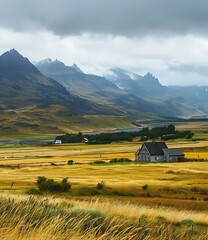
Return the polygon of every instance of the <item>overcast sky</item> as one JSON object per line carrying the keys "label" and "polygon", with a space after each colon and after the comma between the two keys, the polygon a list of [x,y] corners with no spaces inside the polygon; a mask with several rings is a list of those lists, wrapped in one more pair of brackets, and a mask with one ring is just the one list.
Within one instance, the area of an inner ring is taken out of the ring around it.
{"label": "overcast sky", "polygon": [[67,65],[78,64],[86,72],[100,74],[105,74],[106,69],[113,67],[120,67],[142,75],[150,71],[165,85],[208,85],[208,0],[202,0],[90,0],[0,0],[0,54],[10,49],[14,48],[32,61],[38,61],[46,58],[59,59]]}

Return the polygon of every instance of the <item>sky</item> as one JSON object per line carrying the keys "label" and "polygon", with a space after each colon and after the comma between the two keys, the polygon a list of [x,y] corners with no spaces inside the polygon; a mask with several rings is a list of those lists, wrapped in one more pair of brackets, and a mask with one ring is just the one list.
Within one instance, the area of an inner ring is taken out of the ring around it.
{"label": "sky", "polygon": [[119,67],[138,74],[143,75],[150,72],[158,78],[163,85],[208,85],[208,0],[176,0],[172,1],[164,0],[52,0],[0,0],[0,54],[14,48],[31,61],[38,61],[47,58],[58,59],[68,65],[75,63],[85,72],[101,75],[105,75],[109,68]]}

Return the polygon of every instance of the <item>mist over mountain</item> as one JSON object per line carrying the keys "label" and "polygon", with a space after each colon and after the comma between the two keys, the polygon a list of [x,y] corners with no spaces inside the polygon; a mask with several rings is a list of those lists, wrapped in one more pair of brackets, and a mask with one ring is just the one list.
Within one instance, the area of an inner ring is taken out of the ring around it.
{"label": "mist over mountain", "polygon": [[122,89],[137,96],[139,96],[145,99],[146,98],[148,99],[153,98],[158,98],[162,96],[169,95],[169,93],[168,88],[160,84],[159,80],[150,73],[148,72],[145,76],[141,76],[131,72],[118,68],[111,68],[108,73],[106,77],[113,82]]}
{"label": "mist over mountain", "polygon": [[115,84],[126,92],[133,94],[140,97],[146,101],[158,107],[157,114],[164,116],[169,116],[184,117],[186,118],[196,116],[207,116],[208,112],[208,108],[207,104],[208,98],[208,86],[196,86],[178,87],[180,86],[171,87],[163,86],[156,77],[149,73],[143,76],[133,73],[123,69],[117,68],[112,68],[111,70],[110,68],[106,77]]}
{"label": "mist over mountain", "polygon": [[49,77],[54,79],[64,86],[69,92],[82,98],[87,99],[94,103],[99,104],[104,108],[104,107],[108,109],[111,113],[116,114],[123,114],[133,116],[138,115],[143,112],[145,113],[156,112],[154,105],[148,103],[143,99],[138,96],[136,96],[130,92],[129,93],[124,91],[118,86],[104,77],[99,76],[91,74],[86,74],[76,65],[71,66],[67,66],[63,63],[57,60],[51,61],[44,60],[36,63],[36,67],[44,74]]}
{"label": "mist over mountain", "polygon": [[53,61],[48,61],[44,60],[36,64],[39,70],[48,76],[56,80],[65,87],[69,92],[79,96],[80,98],[88,99],[93,102],[100,103],[114,110],[116,114],[118,109],[127,114],[128,115],[135,114],[135,111],[144,112],[150,112],[160,116],[171,117],[182,117],[187,118],[195,116],[207,116],[208,112],[208,107],[204,105],[207,100],[207,92],[204,91],[204,94],[200,94],[199,89],[206,89],[206,87],[171,87],[163,86],[155,76],[148,72],[146,75],[142,76],[126,70],[118,68],[111,68],[104,77],[90,74],[85,74],[76,64],[76,68],[67,66],[63,63],[57,60]]}

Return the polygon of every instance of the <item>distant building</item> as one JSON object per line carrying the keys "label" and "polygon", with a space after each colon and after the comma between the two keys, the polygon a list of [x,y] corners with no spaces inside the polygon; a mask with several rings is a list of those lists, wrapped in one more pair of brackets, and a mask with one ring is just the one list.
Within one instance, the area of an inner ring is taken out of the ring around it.
{"label": "distant building", "polygon": [[82,140],[83,143],[88,143],[89,141],[85,136]]}
{"label": "distant building", "polygon": [[57,139],[56,141],[55,139],[55,144],[62,144],[62,141]]}
{"label": "distant building", "polygon": [[180,149],[174,148],[168,148],[165,142],[158,142],[152,141],[154,142],[148,142],[144,143],[141,147],[136,153],[136,161],[141,162],[177,162],[184,158],[184,154]]}

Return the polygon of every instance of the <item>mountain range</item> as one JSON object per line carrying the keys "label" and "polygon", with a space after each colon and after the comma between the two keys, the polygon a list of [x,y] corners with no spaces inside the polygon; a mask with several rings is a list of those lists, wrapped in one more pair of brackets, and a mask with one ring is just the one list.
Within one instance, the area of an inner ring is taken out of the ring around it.
{"label": "mountain range", "polygon": [[56,81],[43,75],[28,59],[19,54],[16,50],[13,49],[0,56],[0,82],[1,86],[0,91],[0,109],[14,109],[24,107],[32,104],[39,105],[46,105],[59,104],[67,107],[74,112],[80,113],[78,105],[83,106],[82,112],[86,113],[89,111],[93,111],[93,107],[85,101],[71,94],[60,84]]}
{"label": "mountain range", "polygon": [[50,132],[67,131],[68,129],[77,130],[86,126],[90,129],[98,127],[131,127],[133,121],[139,119],[145,119],[162,117],[193,117],[208,116],[208,111],[207,103],[208,95],[208,87],[199,87],[195,86],[187,87],[167,87],[160,84],[159,80],[150,73],[143,76],[117,68],[109,69],[107,76],[99,76],[85,73],[75,64],[72,66],[66,66],[62,61],[47,59],[33,64],[14,49],[13,49],[0,56],[0,108],[1,116],[0,125],[1,131],[6,132],[16,131],[25,132],[29,131],[36,132]]}
{"label": "mountain range", "polygon": [[104,114],[122,115],[126,115],[134,117],[136,116],[138,117],[144,113],[157,112],[153,105],[145,101],[141,98],[132,94],[122,90],[115,84],[104,77],[99,76],[91,74],[86,74],[80,70],[77,65],[67,66],[63,63],[57,60],[53,61],[48,59],[36,63],[36,67],[45,75],[56,80],[63,86],[67,89],[67,91],[81,98],[89,101],[94,104],[100,105],[100,110],[101,108]]}
{"label": "mountain range", "polygon": [[199,117],[208,117],[208,86],[171,86],[167,87],[160,84],[159,80],[150,73],[147,73],[144,77],[136,74],[119,68],[114,69],[110,69],[106,77],[114,83],[124,91],[135,95],[140,97],[147,102],[155,106],[158,111],[154,112],[161,116],[168,117],[180,117],[184,118]]}
{"label": "mountain range", "polygon": [[48,59],[36,63],[36,67],[47,76],[56,80],[70,92],[84,99],[88,99],[92,102],[98,102],[107,107],[108,105],[108,110],[113,109],[115,115],[119,109],[118,114],[126,114],[132,117],[136,117],[140,118],[142,112],[145,113],[152,113],[157,116],[168,117],[181,117],[185,118],[198,117],[206,117],[208,113],[208,107],[206,103],[208,99],[208,87],[205,86],[201,87],[196,86],[184,87],[167,87],[160,84],[159,80],[150,73],[148,73],[144,76],[139,75],[119,68],[109,69],[108,74],[102,77],[90,74],[85,74],[77,65],[67,66],[58,60],[54,61]]}

